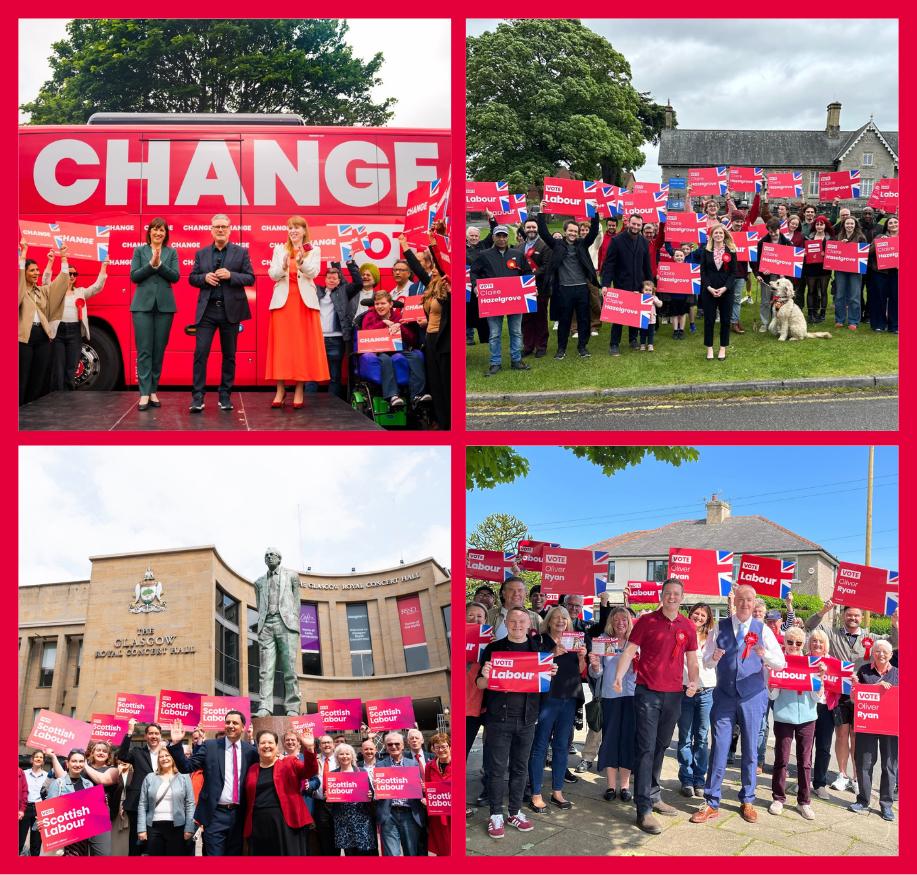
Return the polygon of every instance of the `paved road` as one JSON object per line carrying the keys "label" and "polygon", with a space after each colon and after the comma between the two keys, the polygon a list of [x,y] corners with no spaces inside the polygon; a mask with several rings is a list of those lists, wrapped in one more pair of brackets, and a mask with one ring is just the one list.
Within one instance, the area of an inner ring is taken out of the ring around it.
{"label": "paved road", "polygon": [[502,402],[474,402],[468,405],[467,423],[468,430],[593,430],[646,431],[667,430],[695,431],[720,430],[842,431],[895,430],[898,426],[898,398],[896,392],[879,389],[838,394],[830,391],[769,397],[706,399],[702,398],[580,401],[540,400],[525,404]]}

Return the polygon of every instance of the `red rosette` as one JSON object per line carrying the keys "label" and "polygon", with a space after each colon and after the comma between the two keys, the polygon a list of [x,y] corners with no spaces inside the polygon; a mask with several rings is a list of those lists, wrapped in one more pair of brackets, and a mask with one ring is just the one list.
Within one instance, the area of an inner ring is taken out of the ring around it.
{"label": "red rosette", "polygon": [[869,636],[863,636],[862,643],[864,647],[864,656],[867,661],[871,658],[871,650],[875,642],[873,638]]}
{"label": "red rosette", "polygon": [[678,630],[675,634],[675,644],[673,648],[672,655],[673,660],[678,656],[679,652],[685,645],[687,638],[686,632],[683,630]]}
{"label": "red rosette", "polygon": [[311,243],[304,243],[302,247],[303,252],[307,253],[311,251],[313,247],[312,247]]}
{"label": "red rosette", "polygon": [[729,253],[728,252],[724,253],[724,254],[722,258],[722,262],[726,264],[727,264],[731,261],[731,257]]}
{"label": "red rosette", "polygon": [[86,303],[84,299],[80,297],[77,297],[75,303],[78,314],[78,318],[82,320],[83,312],[86,306]]}
{"label": "red rosette", "polygon": [[515,259],[509,259],[506,264],[507,268],[515,270],[518,269],[518,264]]}
{"label": "red rosette", "polygon": [[744,648],[742,656],[742,660],[746,659],[753,647],[758,644],[758,635],[751,631],[746,633],[744,640]]}

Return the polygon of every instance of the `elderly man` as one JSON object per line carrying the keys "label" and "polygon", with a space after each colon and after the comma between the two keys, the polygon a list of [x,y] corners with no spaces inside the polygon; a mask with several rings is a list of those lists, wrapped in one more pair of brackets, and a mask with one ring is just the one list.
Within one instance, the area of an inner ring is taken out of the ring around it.
{"label": "elderly man", "polygon": [[[420,799],[385,799],[376,801],[376,815],[380,830],[383,852],[387,856],[414,856],[425,855],[425,827],[426,819],[423,805]],[[384,737],[386,756],[378,760],[377,766],[393,768],[417,768],[416,761],[409,755],[405,753],[404,738],[399,732],[390,732]]]}
{"label": "elderly man", "polygon": [[743,584],[735,589],[735,614],[720,621],[716,635],[708,635],[702,657],[705,668],[716,668],[717,678],[711,711],[712,749],[704,796],[706,804],[690,818],[692,823],[703,823],[718,817],[724,776],[734,725],[739,722],[742,739],[742,788],[740,792],[741,817],[749,823],[756,823],[757,815],[754,805],[757,771],[756,751],[759,729],[769,701],[766,681],[763,668],[779,669],[785,667],[786,659],[772,631],[759,619],[752,616],[756,595],[754,588]]}
{"label": "elderly man", "polygon": [[212,217],[211,231],[213,243],[197,251],[189,280],[190,285],[200,288],[195,317],[195,341],[191,413],[203,412],[206,381],[206,369],[214,335],[219,330],[222,359],[222,366],[218,405],[221,410],[232,411],[231,393],[235,375],[235,355],[240,322],[252,318],[245,287],[254,285],[254,274],[247,249],[230,242],[231,222],[226,214],[218,214]]}

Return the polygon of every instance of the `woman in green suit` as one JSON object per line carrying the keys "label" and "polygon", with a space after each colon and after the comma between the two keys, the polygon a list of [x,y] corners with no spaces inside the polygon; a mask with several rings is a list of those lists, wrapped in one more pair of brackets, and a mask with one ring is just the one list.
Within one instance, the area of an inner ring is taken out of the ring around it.
{"label": "woman in green suit", "polygon": [[162,370],[164,354],[176,308],[172,286],[180,277],[176,250],[168,245],[169,227],[163,218],[155,218],[149,224],[146,236],[147,243],[136,248],[132,256],[130,278],[137,286],[130,308],[132,315],[137,353],[137,368],[140,394],[139,411],[147,410],[150,405],[157,407],[161,406],[157,395],[158,385]]}

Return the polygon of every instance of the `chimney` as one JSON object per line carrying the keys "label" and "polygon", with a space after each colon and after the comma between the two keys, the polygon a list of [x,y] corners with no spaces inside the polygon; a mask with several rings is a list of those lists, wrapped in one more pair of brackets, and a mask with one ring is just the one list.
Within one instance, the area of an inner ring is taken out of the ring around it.
{"label": "chimney", "polygon": [[731,516],[731,511],[730,504],[718,498],[716,493],[713,493],[710,499],[706,504],[706,525],[714,525],[722,523]]}
{"label": "chimney", "polygon": [[839,137],[840,131],[840,119],[841,103],[835,101],[827,106],[827,118],[826,131],[829,137],[835,138]]}
{"label": "chimney", "polygon": [[668,100],[665,109],[665,120],[664,127],[671,130],[674,126],[675,115],[674,110],[669,101]]}

